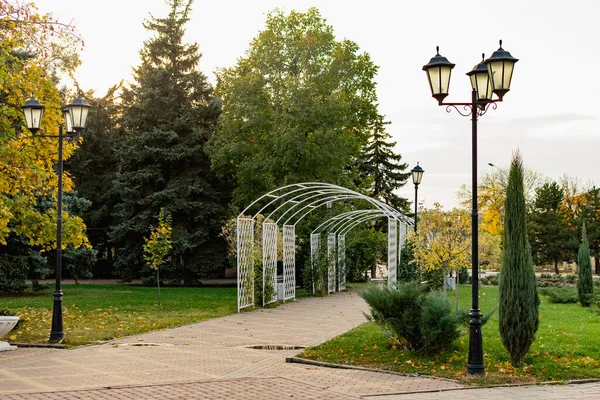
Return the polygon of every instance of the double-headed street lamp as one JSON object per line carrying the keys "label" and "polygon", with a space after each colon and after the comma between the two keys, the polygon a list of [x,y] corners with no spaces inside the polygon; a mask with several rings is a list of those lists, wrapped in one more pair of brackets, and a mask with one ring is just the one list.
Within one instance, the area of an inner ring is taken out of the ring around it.
{"label": "double-headed street lamp", "polygon": [[88,113],[90,106],[84,98],[76,98],[62,110],[66,128],[66,134],[63,134],[63,124],[59,125],[59,135],[36,135],[40,128],[45,108],[36,98],[29,98],[22,107],[25,115],[27,128],[31,131],[34,136],[41,137],[45,137],[58,138],[58,174],[57,212],[56,253],[56,271],[55,290],[53,294],[54,300],[51,332],[49,342],[54,343],[60,342],[64,338],[64,334],[62,312],[62,301],[63,293],[61,289],[62,269],[62,187],[63,163],[63,140],[65,137],[70,138],[76,136],[84,129]]}
{"label": "double-headed street lamp", "polygon": [[[514,65],[518,60],[502,48],[502,43],[500,39],[500,47],[487,61],[482,56],[482,61],[466,74],[470,77],[472,88],[471,102],[465,103],[444,103],[443,100],[448,96],[451,71],[455,65],[439,54],[439,47],[436,48],[437,53],[423,69],[427,75],[432,94],[441,106],[446,106],[446,110],[450,112],[452,106],[461,116],[470,116],[472,120],[472,307],[470,313],[470,326],[469,349],[467,374],[484,374],[481,326],[481,314],[478,303],[478,219],[477,196],[477,122],[478,116],[483,116],[491,105],[494,110],[497,102],[501,102],[504,96],[510,89]],[[493,94],[497,95],[497,99],[492,99]]]}
{"label": "double-headed street lamp", "polygon": [[418,161],[417,164],[411,171],[412,175],[412,179],[415,186],[415,200],[414,231],[416,234],[417,230],[417,217],[418,201],[417,203],[418,195],[417,197],[418,191],[418,186],[421,182],[422,176],[425,171],[420,167]]}

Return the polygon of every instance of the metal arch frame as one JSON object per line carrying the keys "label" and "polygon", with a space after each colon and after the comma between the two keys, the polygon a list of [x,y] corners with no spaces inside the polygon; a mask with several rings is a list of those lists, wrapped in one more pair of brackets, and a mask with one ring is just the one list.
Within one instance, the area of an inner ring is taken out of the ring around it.
{"label": "metal arch frame", "polygon": [[[289,268],[293,268],[293,284],[295,285],[295,229],[290,229],[295,227],[303,218],[316,208],[331,201],[336,201],[350,199],[364,200],[372,205],[374,209],[366,210],[362,214],[377,214],[377,217],[387,216],[407,225],[411,224],[409,219],[392,207],[378,200],[349,189],[337,185],[315,182],[307,182],[287,185],[268,192],[255,200],[238,215],[238,239],[240,235],[240,219],[251,220],[250,226],[254,229],[254,222],[257,216],[276,203],[281,202],[266,216],[265,221],[272,220],[281,212],[275,223],[277,227],[284,217],[291,212],[291,216],[284,221],[283,229],[292,232],[292,244],[287,242],[291,240],[284,235],[283,249],[288,248]],[[240,294],[244,292],[240,286],[240,281],[245,282],[248,278],[240,275],[240,266],[245,262],[240,255],[242,247],[239,239],[237,245],[238,254],[237,258],[238,264],[238,313],[243,308],[254,304],[254,292],[252,288],[251,304],[240,305]],[[265,199],[271,199],[255,213],[248,216],[245,214]],[[286,263],[284,259],[284,300],[288,294],[286,278]],[[253,239],[248,253],[253,254],[254,242],[254,230],[249,235]],[[276,235],[272,245],[277,248],[278,235]],[[266,266],[263,258],[263,274]],[[290,298],[295,297],[295,287],[294,285],[293,294]],[[254,277],[254,268],[249,273]],[[298,217],[301,211],[309,209]],[[263,243],[265,234],[263,229]],[[335,225],[340,222],[336,220]],[[344,225],[343,220],[340,225]],[[250,289],[246,288],[246,292]]]}
{"label": "metal arch frame", "polygon": [[336,229],[336,226],[344,223],[349,221],[362,215],[369,214],[376,214],[380,216],[384,214],[380,210],[376,209],[363,209],[359,210],[354,210],[350,211],[334,216],[329,219],[325,221],[310,233],[319,233],[322,228],[324,231],[328,229]]}

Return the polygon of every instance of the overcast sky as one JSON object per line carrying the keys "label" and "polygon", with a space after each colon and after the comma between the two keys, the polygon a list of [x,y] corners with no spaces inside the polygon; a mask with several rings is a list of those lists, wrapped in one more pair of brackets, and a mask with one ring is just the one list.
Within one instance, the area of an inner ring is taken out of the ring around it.
{"label": "overcast sky", "polygon": [[[600,91],[600,24],[598,20],[600,5],[596,0],[505,0],[498,2],[447,1],[437,0],[424,1],[284,0],[220,1],[196,0],[186,36],[188,41],[198,42],[203,55],[199,68],[215,83],[214,71],[219,68],[232,66],[246,51],[251,40],[265,25],[265,13],[275,8],[303,11],[314,5],[333,27],[338,39],[347,38],[357,43],[380,68],[377,78],[380,111],[392,124],[387,128],[397,143],[396,149],[412,169],[418,160],[425,172],[419,191],[419,201],[424,200],[427,207],[438,201],[448,208],[456,205],[456,193],[461,184],[471,184],[471,121],[452,110],[450,114],[431,97],[425,73],[421,69],[435,54],[435,46],[440,45],[440,53],[455,64],[447,101],[465,102],[470,100],[470,83],[465,73],[481,60],[481,52],[487,57],[498,48],[498,40],[503,39],[503,48],[520,60],[516,65],[511,90],[496,110],[491,110],[479,120],[479,175],[491,171],[488,161],[504,169],[509,165],[513,149],[521,149],[526,166],[556,180],[565,173],[584,181],[600,184],[600,124],[598,107]],[[141,23],[151,13],[162,18],[169,11],[163,0],[104,0],[100,1],[62,0],[34,0],[42,12],[52,12],[64,22],[73,19],[85,41],[78,77],[83,89],[94,89],[99,96],[122,79],[130,80],[132,67],[139,65],[139,51],[148,35]],[[399,193],[413,200],[414,187],[410,181]]]}

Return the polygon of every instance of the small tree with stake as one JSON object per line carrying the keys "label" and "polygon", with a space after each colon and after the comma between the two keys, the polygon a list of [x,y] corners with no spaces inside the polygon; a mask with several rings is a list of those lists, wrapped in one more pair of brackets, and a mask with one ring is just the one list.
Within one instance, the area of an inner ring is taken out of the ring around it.
{"label": "small tree with stake", "polygon": [[156,270],[157,285],[158,291],[158,305],[160,305],[160,274],[159,272],[160,266],[164,264],[166,256],[172,248],[172,242],[171,238],[172,234],[172,218],[170,214],[166,214],[163,208],[160,210],[158,221],[159,223],[157,227],[151,229],[150,238],[144,238],[145,242],[144,249],[144,259],[150,266],[152,268]]}

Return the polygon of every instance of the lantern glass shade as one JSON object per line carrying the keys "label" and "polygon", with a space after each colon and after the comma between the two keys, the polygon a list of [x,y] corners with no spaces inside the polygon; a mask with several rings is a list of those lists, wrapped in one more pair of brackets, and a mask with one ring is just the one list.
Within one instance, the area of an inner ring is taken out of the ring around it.
{"label": "lantern glass shade", "polygon": [[62,109],[63,114],[63,118],[65,122],[66,128],[66,132],[69,133],[73,133],[74,131],[72,125],[72,120],[70,116],[69,109],[65,107],[65,108]]}
{"label": "lantern glass shade", "polygon": [[27,127],[34,135],[40,128],[45,107],[35,98],[29,98],[22,107],[25,117]]}
{"label": "lantern glass shade", "polygon": [[475,66],[472,71],[468,72],[467,74],[470,78],[472,87],[476,92],[478,101],[488,101],[492,100],[492,96],[493,92],[492,83],[488,71],[488,67],[482,62]]}
{"label": "lantern glass shade", "polygon": [[91,107],[85,99],[79,97],[74,99],[71,104],[67,105],[68,113],[70,117],[71,123],[71,129],[76,132],[82,131],[85,127],[88,114],[90,107]]}
{"label": "lantern glass shade", "polygon": [[417,164],[412,170],[411,170],[413,182],[415,185],[419,185],[421,182],[423,174],[425,171],[420,167],[418,163]]}
{"label": "lantern glass shade", "polygon": [[437,53],[430,61],[427,65],[423,66],[423,70],[426,71],[432,95],[435,98],[440,102],[448,95],[451,72],[455,65],[451,63],[444,57],[439,54],[439,47],[436,47]]}
{"label": "lantern glass shade", "polygon": [[500,99],[509,91],[513,73],[514,65],[518,60],[502,48],[502,41],[500,41],[500,48],[492,54],[490,58],[484,61],[487,66],[494,93],[496,93]]}

